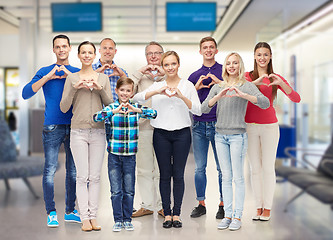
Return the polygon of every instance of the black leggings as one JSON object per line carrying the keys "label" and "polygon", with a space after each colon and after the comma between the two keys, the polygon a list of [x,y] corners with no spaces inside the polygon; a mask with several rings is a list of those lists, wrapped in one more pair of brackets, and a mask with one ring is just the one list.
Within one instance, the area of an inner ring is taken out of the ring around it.
{"label": "black leggings", "polygon": [[174,205],[172,213],[178,216],[180,215],[185,186],[184,179],[184,171],[191,144],[191,132],[189,126],[180,130],[170,131],[155,128],[153,136],[153,144],[160,172],[160,192],[162,200],[162,204],[165,216],[172,215],[171,212],[171,177],[173,177],[173,189]]}

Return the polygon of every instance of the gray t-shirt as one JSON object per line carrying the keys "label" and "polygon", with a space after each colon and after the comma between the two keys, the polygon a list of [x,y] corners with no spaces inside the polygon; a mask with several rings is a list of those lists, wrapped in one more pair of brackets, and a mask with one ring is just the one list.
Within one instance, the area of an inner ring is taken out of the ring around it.
{"label": "gray t-shirt", "polygon": [[[217,116],[216,131],[221,134],[226,135],[241,134],[246,132],[246,124],[244,119],[246,111],[248,101],[242,98],[238,97],[224,97],[217,101],[217,110],[216,114]],[[256,105],[261,108],[264,109],[268,108],[270,104],[268,98],[263,95],[253,83],[245,81],[241,86],[234,86],[241,91],[250,95],[257,97],[257,101]],[[209,100],[222,91],[226,87],[226,83],[220,83],[213,86],[209,93],[207,97],[204,101],[201,106],[202,113],[208,113],[212,109],[208,105]],[[226,93],[231,95],[232,93]]]}

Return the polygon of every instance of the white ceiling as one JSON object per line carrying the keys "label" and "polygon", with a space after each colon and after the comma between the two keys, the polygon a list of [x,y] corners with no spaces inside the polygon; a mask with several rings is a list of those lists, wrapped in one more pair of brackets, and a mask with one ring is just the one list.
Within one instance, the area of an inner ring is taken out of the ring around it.
{"label": "white ceiling", "polygon": [[[98,42],[105,37],[112,37],[118,44],[127,43],[135,44],[140,43],[146,43],[152,40],[156,40],[164,44],[168,43],[197,44],[202,37],[212,35],[212,32],[166,32],[165,7],[165,2],[181,2],[176,0],[88,0],[84,1],[66,0],[0,0],[0,7],[5,12],[10,14],[15,18],[27,18],[32,22],[36,22],[36,14],[38,11],[39,19],[39,26],[43,31],[52,33],[51,16],[50,6],[52,2],[102,2],[103,6],[103,32],[91,33],[71,33],[69,34],[73,43],[88,39],[94,42]],[[248,5],[228,30],[227,34],[218,39],[220,46],[225,49],[252,50],[254,43],[258,40],[268,38],[287,29],[294,24],[325,3],[333,0],[250,0]],[[217,24],[221,23],[221,19],[225,21],[224,14],[227,13],[229,5],[246,0],[217,0]],[[0,21],[0,34],[13,34],[18,33],[18,29],[4,21]],[[196,0],[191,2],[210,2],[214,0]],[[10,22],[6,17],[1,17],[7,21]],[[155,9],[156,16],[154,19],[154,10]],[[183,3],[187,0],[181,0]]]}

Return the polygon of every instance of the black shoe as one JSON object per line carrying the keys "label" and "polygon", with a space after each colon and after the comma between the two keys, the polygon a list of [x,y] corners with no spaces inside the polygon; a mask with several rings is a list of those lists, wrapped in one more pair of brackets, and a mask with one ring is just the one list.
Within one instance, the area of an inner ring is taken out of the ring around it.
{"label": "black shoe", "polygon": [[173,226],[173,222],[170,220],[166,220],[168,221],[164,221],[163,224],[163,228],[171,228]]}
{"label": "black shoe", "polygon": [[216,214],[216,219],[223,219],[225,214],[224,211],[224,206],[219,206],[219,208]]}
{"label": "black shoe", "polygon": [[206,214],[206,207],[200,204],[192,210],[190,217],[195,218],[199,217],[205,214]]}
{"label": "black shoe", "polygon": [[181,228],[182,226],[182,222],[178,220],[174,220],[176,221],[173,221],[173,227],[176,228]]}

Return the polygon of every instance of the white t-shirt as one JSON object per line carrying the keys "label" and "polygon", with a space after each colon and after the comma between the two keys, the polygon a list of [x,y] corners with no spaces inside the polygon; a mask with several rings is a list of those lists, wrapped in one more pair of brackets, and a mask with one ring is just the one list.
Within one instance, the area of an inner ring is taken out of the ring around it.
{"label": "white t-shirt", "polygon": [[[152,108],[157,111],[157,115],[156,119],[149,120],[151,124],[154,128],[158,128],[170,131],[177,130],[187,127],[191,126],[191,118],[190,113],[200,116],[201,114],[201,104],[196,90],[194,86],[191,82],[187,80],[181,79],[177,87],[184,96],[189,99],[192,103],[192,107],[190,110],[187,106],[184,101],[175,96],[169,97],[163,94],[159,94],[152,96]],[[167,85],[166,80],[159,82],[155,82],[147,89],[139,93],[134,96],[133,101],[144,103],[146,93],[152,91],[157,90]]]}

